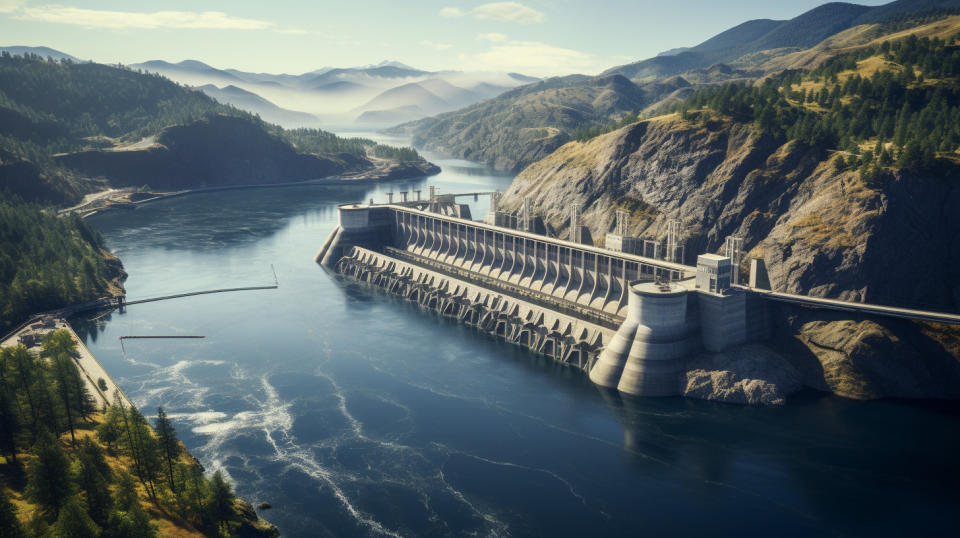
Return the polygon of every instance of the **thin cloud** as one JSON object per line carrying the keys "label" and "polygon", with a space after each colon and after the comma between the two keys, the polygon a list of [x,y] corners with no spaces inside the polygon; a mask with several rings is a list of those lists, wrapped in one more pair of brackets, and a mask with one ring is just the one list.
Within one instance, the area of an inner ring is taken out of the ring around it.
{"label": "thin cloud", "polygon": [[9,13],[15,11],[25,4],[25,0],[0,0],[0,13]]}
{"label": "thin cloud", "polygon": [[460,17],[464,16],[468,13],[456,7],[446,7],[441,9],[439,13],[441,17],[450,18]]}
{"label": "thin cloud", "polygon": [[86,9],[63,6],[46,6],[35,8],[25,8],[17,13],[14,18],[24,20],[81,26],[89,28],[120,29],[210,29],[253,30],[272,29],[275,24],[265,21],[233,17],[222,12],[211,11],[201,12],[179,11],[160,11],[148,13]]}
{"label": "thin cloud", "polygon": [[516,2],[495,2],[481,5],[467,11],[454,7],[445,7],[440,10],[440,16],[449,18],[460,17],[470,15],[477,19],[510,22],[521,24],[533,24],[541,22],[545,14],[541,12]]}
{"label": "thin cloud", "polygon": [[495,43],[506,42],[508,38],[505,34],[499,33],[481,33],[477,35],[477,40],[483,40],[493,42]]}
{"label": "thin cloud", "polygon": [[561,72],[593,72],[596,68],[593,57],[589,54],[580,51],[553,46],[539,42],[514,40],[508,42],[495,44],[487,51],[471,55],[460,55],[460,61],[479,70],[514,71],[535,75],[549,75]]}
{"label": "thin cloud", "polygon": [[452,48],[453,44],[444,43],[440,43],[427,40],[421,40],[421,45],[432,48],[438,51],[448,50],[448,49]]}

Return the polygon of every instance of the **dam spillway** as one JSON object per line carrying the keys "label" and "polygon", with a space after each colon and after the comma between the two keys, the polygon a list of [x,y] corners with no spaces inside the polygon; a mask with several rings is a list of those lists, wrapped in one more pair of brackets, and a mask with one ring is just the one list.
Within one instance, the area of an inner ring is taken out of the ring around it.
{"label": "dam spillway", "polygon": [[340,204],[338,224],[316,255],[316,261],[334,272],[381,289],[500,338],[586,371],[595,383],[634,395],[663,396],[679,394],[685,359],[702,351],[717,352],[766,336],[765,301],[752,299],[742,290],[723,287],[716,293],[718,266],[729,274],[729,259],[711,255],[703,256],[703,268],[615,251],[472,220],[448,200],[448,204]]}

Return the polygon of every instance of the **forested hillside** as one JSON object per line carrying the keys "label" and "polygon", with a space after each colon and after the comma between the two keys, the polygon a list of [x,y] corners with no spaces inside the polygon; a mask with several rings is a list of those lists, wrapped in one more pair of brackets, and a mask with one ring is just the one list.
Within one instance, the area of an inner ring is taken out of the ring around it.
{"label": "forested hillside", "polygon": [[893,167],[915,171],[932,172],[960,161],[957,152],[960,140],[960,38],[960,32],[947,40],[910,37],[892,42],[888,41],[835,57],[810,72],[789,72],[768,79],[760,86],[733,84],[698,90],[686,101],[669,109],[702,125],[725,116],[737,122],[751,122],[759,132],[781,139],[797,140],[812,146],[840,150],[834,161],[838,170],[857,169],[871,181],[879,181],[885,170]]}
{"label": "forested hillside", "polygon": [[126,406],[119,397],[107,410],[98,409],[75,362],[76,345],[67,330],[47,334],[39,358],[22,346],[0,348],[0,537],[128,537],[147,538],[160,535],[211,536],[236,535],[241,525],[255,523],[242,521],[232,489],[219,472],[206,479],[202,466],[187,453],[161,407],[153,428],[137,408]]}
{"label": "forested hillside", "polygon": [[886,33],[916,23],[924,19],[941,18],[949,14],[960,13],[960,0],[899,0],[880,6],[866,6],[853,3],[831,2],[816,7],[789,20],[758,19],[749,21],[721,33],[697,45],[674,54],[664,55],[609,69],[603,75],[619,74],[641,83],[720,63],[749,64],[750,55],[766,51],[762,56],[776,56],[812,47],[831,36],[859,25],[884,25]]}
{"label": "forested hillside", "polygon": [[[159,76],[134,71],[118,66],[45,60],[35,55],[15,56],[3,52],[0,56],[0,191],[12,192],[27,200],[61,203],[76,201],[81,194],[103,188],[104,183],[91,181],[88,174],[78,172],[52,157],[57,154],[94,150],[129,150],[150,145],[151,139],[175,126],[189,126],[216,116],[228,116],[248,125],[246,132],[260,131],[261,136],[275,138],[281,151],[328,156],[344,153],[364,158],[369,154],[388,159],[409,161],[421,159],[406,148],[375,148],[376,144],[366,139],[345,139],[318,129],[286,130],[264,122],[255,116],[215,101],[201,92],[188,89]],[[230,133],[221,133],[219,147],[230,149]],[[348,161],[355,169],[371,165],[360,159]]]}
{"label": "forested hillside", "polygon": [[58,218],[54,212],[32,205],[14,204],[7,200],[0,200],[0,332],[4,332],[32,313],[56,308],[62,305],[90,300],[121,290],[120,283],[123,273],[118,260],[107,252],[98,233],[77,216]]}

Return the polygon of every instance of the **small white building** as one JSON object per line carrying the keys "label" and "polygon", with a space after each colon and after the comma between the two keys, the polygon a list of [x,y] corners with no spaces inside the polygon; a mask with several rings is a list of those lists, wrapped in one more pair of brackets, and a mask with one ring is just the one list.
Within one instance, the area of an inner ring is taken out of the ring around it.
{"label": "small white building", "polygon": [[715,254],[700,254],[697,260],[696,283],[697,288],[708,292],[721,294],[731,287],[732,267],[731,258]]}
{"label": "small white building", "polygon": [[614,233],[607,233],[605,237],[605,245],[607,249],[630,254],[641,254],[643,240],[637,237],[625,236]]}

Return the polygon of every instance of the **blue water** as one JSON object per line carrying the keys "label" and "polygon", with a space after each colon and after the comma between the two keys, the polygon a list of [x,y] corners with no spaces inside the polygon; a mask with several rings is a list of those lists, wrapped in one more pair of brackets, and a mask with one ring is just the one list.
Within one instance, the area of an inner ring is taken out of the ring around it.
{"label": "blue water", "polygon": [[[584,374],[436,317],[409,304],[331,275],[311,261],[336,221],[335,204],[401,190],[407,181],[391,185],[338,188],[316,186],[217,192],[178,198],[91,218],[128,270],[128,299],[215,288],[272,284],[274,264],[280,289],[199,296],[133,306],[93,323],[76,323],[93,352],[147,415],[163,405],[189,449],[210,470],[223,469],[240,495],[253,502],[270,501],[274,508],[262,513],[288,536],[531,536],[658,535],[877,536],[953,534],[960,522],[957,406],[888,401],[859,402],[811,393],[796,396],[783,408],[750,408],[674,398],[632,399],[596,389]],[[444,173],[416,185],[435,184],[444,192],[504,189],[511,180],[466,162],[440,161]],[[200,334],[205,340],[127,340],[121,348],[120,335]],[[483,198],[472,204],[475,219],[487,210]]]}

